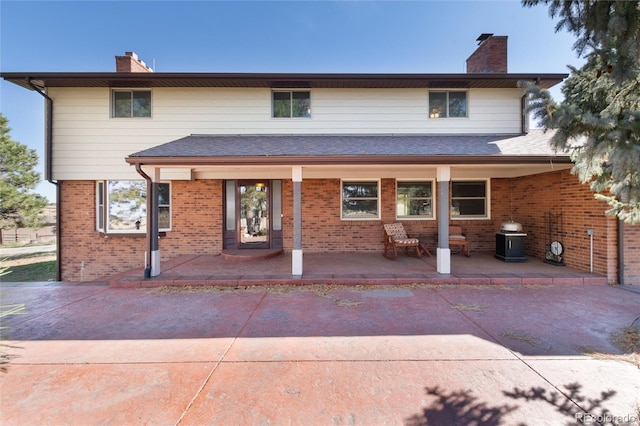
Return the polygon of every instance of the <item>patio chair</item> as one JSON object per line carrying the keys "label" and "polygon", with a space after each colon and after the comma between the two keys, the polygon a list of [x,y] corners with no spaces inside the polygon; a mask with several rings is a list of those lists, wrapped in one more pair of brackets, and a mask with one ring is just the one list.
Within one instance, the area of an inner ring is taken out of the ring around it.
{"label": "patio chair", "polygon": [[463,252],[466,257],[470,257],[469,247],[468,242],[464,233],[462,226],[449,226],[449,246],[458,248]]}
{"label": "patio chair", "polygon": [[[383,256],[392,260],[397,258],[397,248],[404,248],[408,256],[422,258],[420,242],[417,238],[410,238],[406,233],[402,223],[394,223],[392,224],[384,224],[384,240],[385,238]],[[409,248],[413,248],[413,254],[409,253]]]}

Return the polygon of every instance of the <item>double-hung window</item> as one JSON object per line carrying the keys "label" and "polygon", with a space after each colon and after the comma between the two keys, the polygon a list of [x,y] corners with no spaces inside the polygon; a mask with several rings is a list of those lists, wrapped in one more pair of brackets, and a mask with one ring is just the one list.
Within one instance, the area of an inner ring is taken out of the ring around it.
{"label": "double-hung window", "polygon": [[489,218],[489,188],[488,181],[484,180],[473,180],[469,181],[451,181],[451,214],[453,219],[485,219]]}
{"label": "double-hung window", "polygon": [[[96,195],[96,230],[106,233],[146,233],[147,221],[147,185],[145,180],[113,180],[97,182]],[[159,212],[158,221],[159,231],[169,231],[171,226],[171,192],[169,183],[158,183],[158,206]]]}
{"label": "double-hung window", "polygon": [[151,117],[151,90],[119,90],[112,90],[112,117],[117,118],[136,118],[141,117],[146,118]]}
{"label": "double-hung window", "polygon": [[429,91],[429,118],[463,118],[467,117],[467,92],[463,91]]}
{"label": "double-hung window", "polygon": [[378,219],[380,208],[379,202],[380,198],[379,191],[380,186],[378,180],[344,180],[341,182],[342,196],[342,205],[341,218],[344,220],[365,220]]}
{"label": "double-hung window", "polygon": [[272,91],[272,117],[277,118],[311,118],[311,104],[310,91]]}
{"label": "double-hung window", "polygon": [[397,181],[396,196],[396,217],[399,219],[434,219],[433,196],[433,181]]}

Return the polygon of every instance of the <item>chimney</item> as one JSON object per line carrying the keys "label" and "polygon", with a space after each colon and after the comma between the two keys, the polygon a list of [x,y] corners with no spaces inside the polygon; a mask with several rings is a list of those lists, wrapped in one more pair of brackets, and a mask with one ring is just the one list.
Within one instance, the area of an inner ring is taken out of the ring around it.
{"label": "chimney", "polygon": [[154,72],[151,68],[147,67],[143,61],[139,60],[137,55],[133,52],[125,52],[125,56],[116,56],[116,72]]}
{"label": "chimney", "polygon": [[489,33],[483,33],[478,38],[479,46],[469,57],[466,62],[467,68],[467,73],[507,73],[507,36],[495,36]]}

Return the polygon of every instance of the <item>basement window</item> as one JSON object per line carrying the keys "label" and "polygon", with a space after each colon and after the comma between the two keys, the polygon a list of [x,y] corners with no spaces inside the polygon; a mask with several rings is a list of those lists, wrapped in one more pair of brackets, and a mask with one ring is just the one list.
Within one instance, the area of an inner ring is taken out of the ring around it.
{"label": "basement window", "polygon": [[[98,181],[96,189],[96,229],[101,232],[108,233],[146,233],[147,219],[147,183],[143,180],[115,180],[111,181]],[[158,223],[160,231],[169,231],[171,226],[171,188],[170,183],[158,183]]]}
{"label": "basement window", "polygon": [[147,118],[151,117],[151,90],[112,90],[112,117],[117,118]]}

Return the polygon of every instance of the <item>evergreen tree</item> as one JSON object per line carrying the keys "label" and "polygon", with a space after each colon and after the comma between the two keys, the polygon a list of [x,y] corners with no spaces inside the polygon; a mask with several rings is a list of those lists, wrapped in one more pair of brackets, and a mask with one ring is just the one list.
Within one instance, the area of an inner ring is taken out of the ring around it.
{"label": "evergreen tree", "polygon": [[47,204],[46,198],[32,192],[40,181],[40,174],[34,169],[39,161],[36,151],[18,142],[11,139],[8,121],[4,115],[0,113],[0,229],[10,229],[20,227],[29,227],[38,228],[44,225],[44,219],[41,214],[43,209]]}
{"label": "evergreen tree", "polygon": [[576,35],[577,40],[573,47],[576,52],[585,58],[586,62],[580,69],[569,67],[571,74],[562,87],[565,99],[559,104],[554,101],[548,91],[529,83],[525,83],[531,98],[530,109],[545,129],[557,129],[551,141],[558,149],[567,151],[575,164],[572,171],[577,174],[583,183],[589,183],[597,198],[605,201],[612,207],[607,212],[628,223],[640,223],[640,1],[558,0],[523,0],[523,5],[530,7],[541,3],[549,6],[549,13],[552,18],[560,18],[555,31],[564,29]]}

